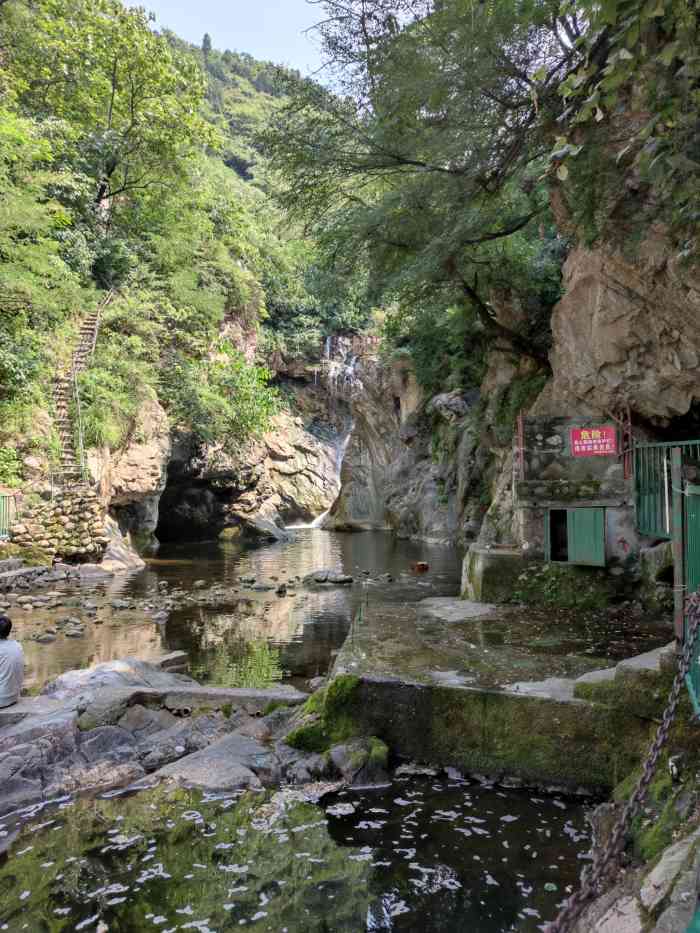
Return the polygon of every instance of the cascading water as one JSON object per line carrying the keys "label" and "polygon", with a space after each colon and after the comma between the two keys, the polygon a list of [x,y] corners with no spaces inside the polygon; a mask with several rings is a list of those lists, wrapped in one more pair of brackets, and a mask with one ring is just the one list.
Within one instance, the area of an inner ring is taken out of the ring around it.
{"label": "cascading water", "polygon": [[[354,427],[354,423],[351,419],[346,425],[342,433],[338,436],[334,445],[335,451],[334,464],[338,487],[340,487],[340,476],[343,462],[352,434]],[[331,509],[327,509],[312,521],[307,523],[299,523],[287,526],[288,529],[297,530],[318,528],[322,527],[324,521]]]}
{"label": "cascading water", "polygon": [[[358,371],[361,357],[352,353],[353,343],[349,338],[334,336],[324,337],[322,366],[313,370],[315,387],[321,382],[327,387],[329,398],[333,400],[329,405],[335,412],[334,422],[341,420],[345,423],[333,442],[334,452],[335,481],[340,489],[340,475],[344,458],[349,444],[354,426],[352,419],[342,415],[336,404],[336,399],[346,403],[363,390],[363,385]],[[312,521],[286,526],[291,529],[305,529],[321,527],[330,510],[326,510]]]}
{"label": "cascading water", "polygon": [[351,421],[347,430],[340,443],[336,448],[336,469],[339,479],[341,474],[342,465],[348,445],[349,445],[354,427],[354,421]]}

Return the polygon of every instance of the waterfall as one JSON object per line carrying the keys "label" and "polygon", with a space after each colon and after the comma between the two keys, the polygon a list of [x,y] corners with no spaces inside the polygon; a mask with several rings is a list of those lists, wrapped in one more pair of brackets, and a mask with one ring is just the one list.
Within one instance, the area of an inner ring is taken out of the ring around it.
{"label": "waterfall", "polygon": [[[345,426],[344,432],[339,435],[334,446],[335,450],[334,465],[337,478],[338,486],[341,486],[340,477],[343,461],[349,444],[351,439],[355,421],[349,420]],[[331,510],[328,509],[318,516],[310,522],[301,523],[285,526],[292,530],[298,530],[320,528]]]}
{"label": "waterfall", "polygon": [[326,336],[324,343],[324,359],[330,360],[331,356],[331,352],[332,340],[331,336]]}
{"label": "waterfall", "polygon": [[287,529],[292,530],[298,530],[320,528],[324,520],[329,513],[330,509],[328,509],[318,516],[312,521],[308,523],[300,523],[286,526]]}
{"label": "waterfall", "polygon": [[344,437],[342,438],[341,443],[336,446],[336,459],[335,463],[339,481],[340,483],[340,476],[342,465],[348,445],[349,445],[354,427],[354,421],[351,421]]}

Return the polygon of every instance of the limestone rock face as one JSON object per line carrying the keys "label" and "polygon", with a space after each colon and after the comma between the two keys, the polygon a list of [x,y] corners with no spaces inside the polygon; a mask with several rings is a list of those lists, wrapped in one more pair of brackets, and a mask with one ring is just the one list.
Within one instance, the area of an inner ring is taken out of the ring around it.
{"label": "limestone rock face", "polygon": [[474,493],[479,470],[484,466],[478,452],[478,432],[475,421],[479,393],[445,392],[425,401],[408,358],[386,364],[375,358],[362,358],[357,368],[357,376],[361,387],[352,394],[351,406],[354,426],[342,468],[342,490],[323,526],[340,530],[391,529],[399,536],[437,543],[460,543],[473,539],[479,528],[479,505]]}
{"label": "limestone rock face", "polygon": [[590,249],[579,245],[569,256],[564,267],[565,296],[554,309],[552,365],[554,377],[551,395],[562,410],[571,405],[580,414],[604,412],[628,401],[633,411],[653,420],[685,414],[700,391],[697,369],[700,361],[700,334],[697,323],[700,312],[700,275],[667,258],[673,253],[662,228],[652,228],[634,260],[628,259],[608,245]]}
{"label": "limestone rock face", "polygon": [[130,533],[122,534],[116,521],[109,516],[105,520],[106,536],[109,540],[103,555],[101,563],[101,568],[110,573],[118,573],[133,570],[142,569],[146,564],[134,548]]}
{"label": "limestone rock face", "polygon": [[361,358],[356,373],[360,384],[351,397],[353,428],[342,465],[340,495],[334,503],[330,514],[324,523],[324,527],[342,529],[389,528],[386,511],[387,477],[392,465],[400,455],[403,446],[399,436],[401,396],[391,373],[376,358]]}
{"label": "limestone rock face", "polygon": [[89,470],[98,486],[101,500],[119,515],[120,527],[124,533],[137,532],[145,543],[150,543],[158,521],[158,508],[160,496],[165,487],[168,463],[171,451],[170,427],[166,413],[156,399],[142,405],[139,415],[139,421],[133,433],[133,439],[123,450],[111,451],[106,447],[88,450],[87,457]]}
{"label": "limestone rock face", "polygon": [[350,426],[348,408],[340,401],[336,407],[330,405],[323,387],[308,386],[295,392],[294,415],[286,410],[275,416],[271,430],[259,440],[250,444],[235,457],[216,447],[200,448],[189,435],[176,435],[170,461],[167,487],[160,501],[158,537],[164,539],[214,537],[227,529],[257,538],[284,539],[278,532],[286,524],[297,521],[310,522],[329,509],[339,492],[341,451]]}

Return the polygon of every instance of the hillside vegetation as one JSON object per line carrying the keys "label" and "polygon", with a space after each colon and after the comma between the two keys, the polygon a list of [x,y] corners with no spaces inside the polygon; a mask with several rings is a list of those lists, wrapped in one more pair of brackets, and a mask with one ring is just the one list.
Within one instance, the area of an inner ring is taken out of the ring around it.
{"label": "hillside vegetation", "polygon": [[[316,348],[328,331],[362,322],[363,310],[323,279],[314,242],[294,231],[267,197],[267,169],[254,140],[281,102],[276,67],[239,54],[192,47],[170,34],[155,34],[146,15],[115,0],[10,0],[0,5],[0,305],[0,484],[20,481],[23,457],[33,449],[56,456],[57,444],[50,418],[52,382],[57,372],[67,367],[81,317],[113,290],[93,364],[80,378],[86,444],[118,447],[131,436],[139,409],[148,398],[159,398],[174,424],[189,428],[206,441],[217,439],[233,450],[262,429],[280,402],[264,364],[271,347]],[[257,360],[246,359],[239,346],[259,347]]]}
{"label": "hillside vegetation", "polygon": [[653,222],[671,229],[680,262],[696,261],[700,167],[698,17],[683,0],[578,0],[574,4],[550,0],[448,0],[326,0],[320,33],[329,65],[323,85],[239,53],[217,51],[207,35],[200,49],[154,29],[146,14],[115,0],[1,0],[0,22],[0,482],[19,482],[22,458],[34,447],[55,454],[50,395],[53,376],[68,365],[80,317],[113,291],[93,365],[80,379],[87,444],[119,447],[130,437],[143,401],[158,397],[173,423],[234,449],[263,429],[280,401],[265,366],[273,351],[315,353],[324,334],[357,331],[382,321],[386,349],[411,355],[420,382],[430,393],[479,385],[490,350],[501,349],[526,362],[536,380],[547,377],[551,311],[561,294],[561,266],[573,241],[595,242],[616,234],[623,208],[630,249]]}

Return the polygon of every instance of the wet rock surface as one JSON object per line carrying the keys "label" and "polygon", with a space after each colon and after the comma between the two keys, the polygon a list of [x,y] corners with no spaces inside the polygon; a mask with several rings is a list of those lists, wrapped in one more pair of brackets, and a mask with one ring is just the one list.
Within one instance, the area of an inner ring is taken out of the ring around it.
{"label": "wet rock surface", "polygon": [[584,911],[574,928],[574,933],[587,933],[592,930],[608,933],[685,933],[695,914],[700,894],[700,829],[695,828],[686,835],[665,849],[653,866],[638,867],[628,871],[623,879],[597,899]]}
{"label": "wet rock surface", "polygon": [[347,574],[332,570],[322,570],[315,571],[304,578],[303,583],[308,586],[321,585],[349,586],[353,584],[354,578]]}
{"label": "wet rock surface", "polygon": [[[268,784],[282,773],[276,758],[251,732],[268,738],[269,730],[256,719],[270,703],[291,706],[303,702],[306,696],[289,687],[260,690],[202,688],[189,678],[134,659],[125,659],[85,671],[68,672],[46,687],[43,696],[6,709],[0,719],[0,770],[5,790],[0,801],[0,812],[7,813],[40,800],[80,790],[123,786],[152,772],[200,787],[223,789],[239,786],[223,776],[229,768],[241,778],[244,767],[252,773],[244,786],[259,786],[262,779]],[[172,765],[181,760],[179,770]]]}

